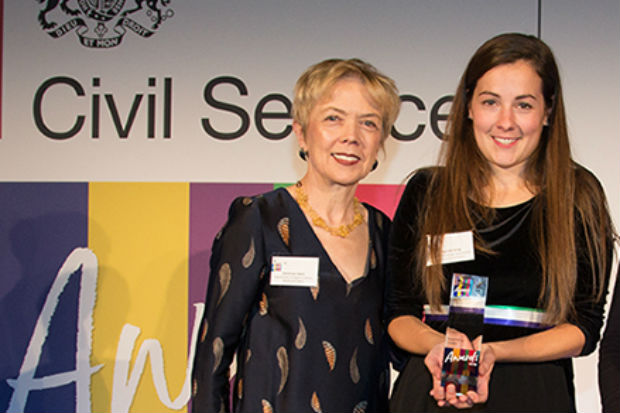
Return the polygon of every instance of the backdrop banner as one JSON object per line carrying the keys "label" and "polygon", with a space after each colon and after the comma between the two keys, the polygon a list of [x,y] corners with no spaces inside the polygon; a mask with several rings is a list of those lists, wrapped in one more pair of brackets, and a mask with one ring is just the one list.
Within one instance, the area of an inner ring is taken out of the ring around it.
{"label": "backdrop banner", "polygon": [[[66,0],[0,1],[0,335],[0,412],[159,412],[188,410],[195,336],[204,307],[211,243],[224,222],[234,197],[258,194],[297,181],[305,170],[291,126],[292,88],[298,76],[310,65],[330,57],[358,57],[368,61],[396,80],[404,106],[379,158],[379,167],[360,184],[357,196],[392,216],[409,172],[435,162],[456,85],[470,56],[481,43],[498,33],[515,31],[538,35],[551,46],[560,65],[574,157],[596,174],[605,187],[615,223],[620,222],[620,5],[616,0],[598,0],[587,3],[575,0],[484,0],[440,1],[407,0],[318,2],[270,0],[257,2],[238,0]],[[580,411],[600,412],[595,354],[576,361],[577,404]]]}

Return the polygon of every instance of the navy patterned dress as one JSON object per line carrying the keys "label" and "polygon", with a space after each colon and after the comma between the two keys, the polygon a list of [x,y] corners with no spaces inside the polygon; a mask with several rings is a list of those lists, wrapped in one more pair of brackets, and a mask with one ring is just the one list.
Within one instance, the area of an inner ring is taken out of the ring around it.
{"label": "navy patterned dress", "polygon": [[[389,377],[386,337],[383,326],[385,261],[390,221],[383,213],[367,204],[370,242],[365,275],[351,283],[346,282],[328,256],[296,202],[286,189],[281,188],[253,198],[238,198],[231,204],[228,221],[214,242],[210,266],[211,272],[207,293],[205,315],[201,326],[194,366],[192,410],[196,412],[229,411],[229,375],[235,374],[232,392],[233,410],[240,412],[386,412]],[[275,256],[302,256],[319,258],[318,287],[270,286],[271,258]],[[228,372],[236,355],[236,372]],[[357,255],[367,251],[351,251]]]}

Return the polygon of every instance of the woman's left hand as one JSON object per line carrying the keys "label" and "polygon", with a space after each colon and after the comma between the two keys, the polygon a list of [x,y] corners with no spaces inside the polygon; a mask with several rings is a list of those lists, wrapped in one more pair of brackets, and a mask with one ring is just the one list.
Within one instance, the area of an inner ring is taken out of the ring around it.
{"label": "woman's left hand", "polygon": [[481,350],[481,356],[478,373],[479,373],[477,381],[477,391],[468,391],[467,396],[471,402],[470,407],[474,404],[483,403],[487,401],[489,393],[489,383],[491,375],[496,359],[496,355],[492,347],[488,344],[483,344]]}

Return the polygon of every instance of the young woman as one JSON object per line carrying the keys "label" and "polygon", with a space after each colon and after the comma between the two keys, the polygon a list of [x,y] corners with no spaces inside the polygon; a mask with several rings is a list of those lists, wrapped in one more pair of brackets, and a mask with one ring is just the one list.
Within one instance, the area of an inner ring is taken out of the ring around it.
{"label": "young woman", "polygon": [[[388,332],[396,344],[410,355],[394,388],[391,411],[445,411],[442,407],[472,408],[478,411],[575,412],[572,362],[570,358],[591,353],[598,343],[612,255],[613,231],[602,187],[593,175],[571,159],[560,80],[554,57],[548,46],[535,37],[519,34],[503,34],[489,40],[476,51],[462,77],[452,106],[439,167],[419,170],[412,176],[401,199],[392,228],[389,257]],[[457,396],[454,385],[440,386],[446,324],[445,310],[453,272],[488,276],[487,314],[490,307],[496,314],[485,319],[477,390]],[[442,245],[445,235],[453,233],[466,243],[473,242],[473,259],[462,257],[455,262],[443,263]]]}

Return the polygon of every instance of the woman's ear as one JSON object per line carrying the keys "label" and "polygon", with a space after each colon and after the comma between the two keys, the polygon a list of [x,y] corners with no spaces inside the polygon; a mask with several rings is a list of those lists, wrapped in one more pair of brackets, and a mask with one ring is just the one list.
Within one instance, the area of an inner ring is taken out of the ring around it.
{"label": "woman's ear", "polygon": [[301,124],[296,121],[293,121],[292,125],[293,131],[296,135],[299,147],[307,149],[306,146],[305,138],[303,130]]}

